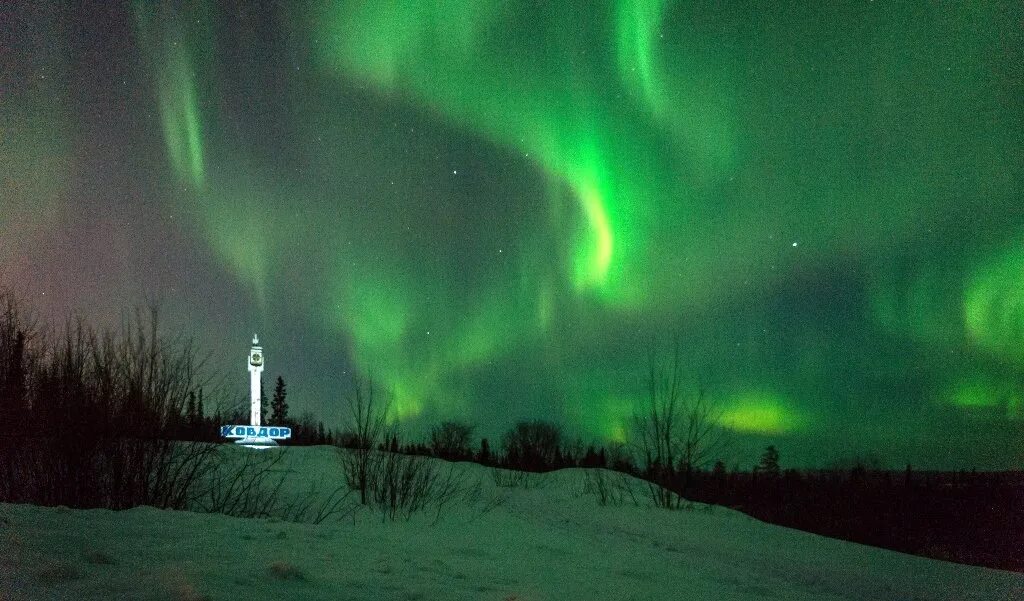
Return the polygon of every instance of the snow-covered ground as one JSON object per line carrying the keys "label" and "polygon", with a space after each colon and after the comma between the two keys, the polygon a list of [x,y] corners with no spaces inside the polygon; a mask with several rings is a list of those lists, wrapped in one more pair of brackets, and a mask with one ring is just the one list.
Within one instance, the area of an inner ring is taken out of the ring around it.
{"label": "snow-covered ground", "polygon": [[[382,521],[380,513],[366,511],[317,525],[140,508],[119,512],[0,504],[0,600],[71,599],[229,599],[434,600],[462,599],[510,601],[631,599],[730,600],[921,600],[1024,599],[1024,575],[925,559],[826,538],[762,523],[730,510],[700,506],[674,512],[631,504],[601,506],[593,494],[583,494],[586,470],[562,470],[531,481],[531,487],[498,487],[489,468],[459,463],[465,484],[480,482],[479,495],[462,496],[442,510],[395,521]],[[337,450],[326,447],[290,448],[285,460],[289,491],[307,491],[312,483],[323,482],[323,490],[342,479]]]}

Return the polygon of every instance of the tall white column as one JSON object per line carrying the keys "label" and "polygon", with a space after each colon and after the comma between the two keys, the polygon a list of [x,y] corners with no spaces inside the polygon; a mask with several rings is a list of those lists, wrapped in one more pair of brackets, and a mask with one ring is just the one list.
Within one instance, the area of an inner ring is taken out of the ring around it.
{"label": "tall white column", "polygon": [[255,426],[261,426],[261,375],[264,365],[264,359],[262,347],[259,345],[257,336],[254,334],[252,346],[249,353],[248,360],[248,368],[250,372],[251,380],[251,420],[250,425]]}

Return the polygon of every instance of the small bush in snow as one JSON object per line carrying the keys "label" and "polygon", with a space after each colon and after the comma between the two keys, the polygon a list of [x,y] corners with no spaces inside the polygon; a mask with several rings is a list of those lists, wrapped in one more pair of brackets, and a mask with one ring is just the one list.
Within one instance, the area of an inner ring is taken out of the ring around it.
{"label": "small bush in snow", "polygon": [[276,578],[283,580],[298,581],[305,581],[306,577],[302,570],[290,563],[283,561],[275,561],[269,565],[268,570],[270,574]]}
{"label": "small bush in snow", "polygon": [[381,510],[386,519],[409,518],[415,513],[428,510],[435,511],[437,517],[455,498],[466,498],[469,491],[462,468],[450,463],[443,464],[433,459],[387,452],[382,452],[374,455],[368,474],[369,498],[373,506]]}
{"label": "small bush in snow", "polygon": [[178,568],[173,568],[162,575],[162,583],[167,593],[168,598],[174,601],[211,601],[211,596],[200,593],[187,575]]}
{"label": "small bush in snow", "polygon": [[498,487],[507,488],[522,488],[527,489],[543,487],[546,482],[545,477],[539,473],[505,469],[499,468],[492,468],[491,472],[493,480]]}
{"label": "small bush in snow", "polygon": [[219,513],[236,517],[261,518],[293,522],[318,524],[333,518],[347,517],[358,508],[349,502],[350,492],[344,484],[331,485],[323,482],[314,482],[301,493],[290,493],[286,482],[290,471],[284,468],[287,449],[280,449],[270,453],[245,453],[238,455],[235,448],[220,448],[218,452],[235,454],[235,460],[220,459],[204,480],[204,488],[196,500],[194,508],[211,513]]}
{"label": "small bush in snow", "polygon": [[584,475],[583,494],[589,494],[594,495],[601,506],[611,505],[620,506],[628,502],[639,507],[639,499],[632,487],[627,475],[603,469],[588,469]]}

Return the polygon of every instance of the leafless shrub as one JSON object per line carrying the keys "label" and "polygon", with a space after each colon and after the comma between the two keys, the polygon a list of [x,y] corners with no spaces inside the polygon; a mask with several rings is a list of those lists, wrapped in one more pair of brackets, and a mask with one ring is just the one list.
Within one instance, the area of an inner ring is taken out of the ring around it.
{"label": "leafless shrub", "polygon": [[462,460],[467,459],[472,455],[471,447],[472,443],[473,427],[465,423],[456,421],[445,421],[431,429],[430,436],[430,449],[434,456],[446,459]]}
{"label": "leafless shrub", "polygon": [[276,449],[263,452],[251,452],[233,453],[242,449],[220,447],[220,452],[236,454],[234,458],[221,457],[216,466],[204,479],[202,491],[195,501],[194,508],[208,513],[219,513],[236,517],[259,518],[272,518],[293,522],[318,524],[328,520],[348,517],[357,509],[349,500],[352,491],[343,482],[332,487],[321,482],[314,482],[302,493],[286,494],[290,472],[284,468],[288,454],[288,449]]}
{"label": "leafless shrub", "polygon": [[[351,516],[361,506],[348,501],[352,491],[345,483],[325,489],[320,482],[313,482],[304,494],[300,494],[293,497],[292,501],[281,505],[279,509],[274,510],[275,517],[288,521],[304,523],[320,524],[328,520],[341,519]],[[322,490],[328,490],[327,495],[322,494]]]}
{"label": "leafless shrub", "polygon": [[506,461],[510,467],[534,471],[548,469],[555,467],[561,450],[563,436],[561,428],[556,424],[540,420],[519,422],[502,436],[502,444],[506,454]]}
{"label": "leafless shrub", "polygon": [[397,446],[397,431],[388,425],[390,405],[386,399],[378,398],[372,379],[364,381],[355,375],[347,400],[348,412],[343,440],[350,447],[341,452],[340,459],[345,482],[352,491],[358,491],[360,504],[380,510],[384,519],[409,518],[412,514],[432,508],[436,510],[438,515],[463,489],[462,471],[450,465],[446,472],[440,469],[438,462],[422,457],[378,450],[383,442],[392,442],[392,447]]}
{"label": "leafless shrub", "polygon": [[494,482],[498,487],[507,488],[521,488],[528,489],[541,488],[546,485],[546,479],[544,475],[540,473],[498,468],[491,468],[491,474]]}
{"label": "leafless shrub", "polygon": [[472,483],[468,484],[463,488],[463,492],[460,496],[460,500],[464,506],[476,508],[478,512],[468,519],[471,521],[489,513],[498,507],[502,506],[508,501],[508,494],[485,494],[483,478],[478,476]]}
{"label": "leafless shrub", "polygon": [[601,506],[622,506],[628,502],[636,506],[640,506],[640,500],[633,487],[631,479],[625,474],[614,472],[604,469],[588,469],[584,474],[583,494],[590,494],[595,496]]}
{"label": "leafless shrub", "polygon": [[186,574],[178,567],[171,567],[160,576],[161,584],[169,599],[176,601],[211,601],[211,596],[199,592],[196,586]]}
{"label": "leafless shrub", "polygon": [[484,515],[499,507],[504,506],[508,500],[508,496],[497,496],[497,495],[481,502],[479,506],[479,512],[476,517]]}
{"label": "leafless shrub", "polygon": [[377,398],[372,378],[365,381],[355,374],[352,379],[352,388],[347,398],[348,411],[343,438],[351,445],[350,452],[341,454],[343,472],[347,482],[352,489],[359,492],[361,505],[370,504],[370,487],[375,467],[375,453],[380,442],[391,438],[388,423],[390,402]]}
{"label": "leafless shrub", "polygon": [[[144,450],[134,459],[148,470],[148,482],[141,482],[137,484],[143,491],[138,497],[143,500],[142,504],[165,508],[184,509],[196,493],[198,485],[205,477],[216,469],[220,459],[217,454],[217,446],[208,443],[156,440],[149,442],[151,452],[147,455]],[[125,471],[130,474],[134,471],[130,465]],[[131,441],[121,441],[127,446],[131,447]]]}
{"label": "leafless shrub", "polygon": [[274,577],[281,580],[298,581],[304,581],[307,579],[305,574],[300,568],[288,562],[279,560],[271,563],[268,567],[268,572]]}
{"label": "leafless shrub", "polygon": [[238,517],[261,518],[272,517],[279,502],[279,496],[287,476],[277,468],[285,456],[286,451],[282,449],[274,452],[260,453],[242,453],[239,460],[222,460],[209,475],[203,493],[197,500],[197,505],[202,511]]}
{"label": "leafless shrub", "polygon": [[431,509],[436,511],[435,519],[439,518],[442,512],[452,501],[465,492],[464,470],[450,463],[442,464],[429,458],[380,451],[374,458],[369,483],[373,505],[382,512],[382,518],[393,520],[399,517],[409,518],[415,513]]}

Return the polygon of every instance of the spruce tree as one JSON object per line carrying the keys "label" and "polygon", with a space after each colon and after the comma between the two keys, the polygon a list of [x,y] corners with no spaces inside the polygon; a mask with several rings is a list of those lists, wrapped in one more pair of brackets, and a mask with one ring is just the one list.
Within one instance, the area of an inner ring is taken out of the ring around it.
{"label": "spruce tree", "polygon": [[481,441],[481,448],[478,457],[478,462],[481,464],[486,465],[491,462],[491,454],[489,442],[487,438],[483,438]]}
{"label": "spruce tree", "polygon": [[208,423],[205,414],[203,394],[203,389],[199,388],[196,406],[196,417],[198,426],[201,433],[200,439],[205,440],[216,440],[216,433],[221,421],[217,418],[213,424]]}
{"label": "spruce tree", "polygon": [[186,409],[186,420],[191,434],[195,435],[195,429],[198,423],[197,416],[196,396],[194,391],[190,391],[188,397]]}
{"label": "spruce tree", "polygon": [[760,462],[756,469],[759,472],[773,477],[779,475],[779,452],[773,445],[769,445],[762,454]]}
{"label": "spruce tree", "polygon": [[271,414],[270,423],[280,425],[286,423],[288,416],[288,405],[286,401],[287,392],[285,383],[282,377],[278,376],[272,401],[271,402]]}
{"label": "spruce tree", "polygon": [[18,330],[13,337],[9,356],[0,367],[0,429],[11,431],[17,430],[23,423],[26,417],[27,408],[26,403],[26,373],[24,361],[26,337],[23,331]]}

